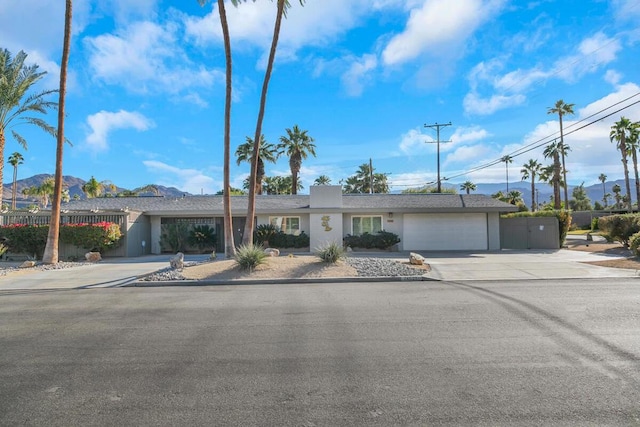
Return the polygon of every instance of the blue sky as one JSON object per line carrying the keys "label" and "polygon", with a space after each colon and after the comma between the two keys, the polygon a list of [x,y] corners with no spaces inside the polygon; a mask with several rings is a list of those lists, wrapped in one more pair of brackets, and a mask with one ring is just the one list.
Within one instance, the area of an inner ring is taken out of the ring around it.
{"label": "blue sky", "polygon": [[[315,139],[317,157],[304,160],[301,177],[305,190],[322,173],[335,183],[348,177],[371,158],[376,171],[388,173],[393,191],[436,181],[436,155],[435,132],[423,124],[453,123],[441,130],[441,155],[441,176],[450,182],[505,182],[505,164],[483,167],[508,154],[515,158],[509,169],[510,181],[519,180],[521,166],[532,157],[548,165],[537,146],[558,137],[558,119],[546,112],[558,99],[575,104],[575,115],[564,118],[567,132],[597,121],[565,137],[571,151],[566,158],[570,185],[595,184],[602,172],[611,180],[623,178],[620,156],[607,137],[612,123],[622,115],[639,122],[640,79],[640,0],[550,0],[528,1],[486,0],[308,0],[303,8],[295,1],[283,25],[262,133],[273,144],[296,123]],[[74,143],[65,150],[64,173],[86,179],[109,180],[122,187],[133,188],[150,183],[172,186],[195,194],[216,192],[222,188],[223,148],[224,56],[218,15],[213,3],[201,8],[196,0],[88,0],[75,2],[67,102],[66,136]],[[234,59],[234,98],[232,120],[232,150],[254,132],[263,73],[275,15],[275,3],[265,0],[228,7]],[[63,0],[0,0],[0,47],[29,53],[28,59],[49,73],[39,88],[57,88],[64,21]],[[55,140],[35,129],[17,128],[30,142],[26,153],[10,136],[4,153],[22,152],[26,161],[19,169],[19,178],[54,172]],[[266,164],[267,175],[289,175],[288,160],[283,157],[275,164]],[[236,166],[234,159],[231,171],[233,187],[241,187],[249,165]],[[9,168],[5,167],[5,182],[10,182]],[[55,113],[47,119],[54,125]]]}

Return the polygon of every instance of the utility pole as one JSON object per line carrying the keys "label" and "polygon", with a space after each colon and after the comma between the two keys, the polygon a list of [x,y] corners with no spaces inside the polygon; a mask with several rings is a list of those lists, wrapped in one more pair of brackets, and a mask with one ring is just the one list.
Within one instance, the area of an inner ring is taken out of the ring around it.
{"label": "utility pole", "polygon": [[[451,122],[443,124],[439,124],[437,123],[430,125],[425,124],[424,127],[427,128],[435,128],[437,133],[437,137],[436,141],[437,145],[437,193],[441,193],[441,189],[440,166],[440,143],[447,143],[452,141],[440,141],[440,128],[442,127],[451,126]],[[427,141],[427,143],[433,143],[433,141]]]}

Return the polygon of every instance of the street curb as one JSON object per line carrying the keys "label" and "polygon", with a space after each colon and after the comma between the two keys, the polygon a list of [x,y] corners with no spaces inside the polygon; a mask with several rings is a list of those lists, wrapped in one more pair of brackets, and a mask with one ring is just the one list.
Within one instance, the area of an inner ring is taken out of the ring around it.
{"label": "street curb", "polygon": [[228,286],[261,285],[296,284],[315,284],[338,283],[355,283],[378,282],[404,282],[427,281],[440,281],[440,279],[424,276],[376,276],[374,277],[350,277],[320,278],[306,278],[292,279],[288,278],[276,279],[247,279],[225,280],[182,280],[160,281],[143,281],[139,280],[128,283],[120,287],[182,287],[189,286],[193,287],[202,286]]}

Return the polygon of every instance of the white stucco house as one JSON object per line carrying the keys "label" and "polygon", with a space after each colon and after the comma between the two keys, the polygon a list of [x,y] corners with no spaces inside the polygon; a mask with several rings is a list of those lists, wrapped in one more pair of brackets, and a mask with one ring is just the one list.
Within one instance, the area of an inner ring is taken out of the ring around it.
{"label": "white stucco house", "polygon": [[[347,234],[356,235],[367,231],[373,233],[383,230],[397,234],[401,240],[397,248],[402,251],[500,250],[500,213],[517,211],[516,207],[485,195],[447,194],[342,194],[342,186],[311,186],[309,195],[262,195],[256,197],[256,224],[276,224],[286,233],[294,234],[304,232],[310,236],[310,251],[328,242],[341,242]],[[127,242],[113,255],[132,256],[161,253],[160,238],[163,224],[185,222],[195,225],[208,225],[215,228],[218,238],[218,251],[223,251],[223,196],[186,196],[180,198],[154,197],[96,198],[69,202],[63,206],[63,218],[82,215],[89,216],[119,218]],[[231,196],[235,241],[241,241],[247,206],[247,196]]]}

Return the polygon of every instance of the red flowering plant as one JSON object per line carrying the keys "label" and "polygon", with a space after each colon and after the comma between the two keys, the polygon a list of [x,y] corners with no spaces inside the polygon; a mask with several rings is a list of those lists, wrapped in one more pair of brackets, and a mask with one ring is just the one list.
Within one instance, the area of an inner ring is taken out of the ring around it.
{"label": "red flowering plant", "polygon": [[9,224],[0,227],[0,241],[7,247],[9,252],[17,254],[25,254],[32,256],[36,259],[41,259],[45,249],[49,227],[48,225]]}
{"label": "red flowering plant", "polygon": [[109,222],[99,222],[91,224],[85,223],[63,224],[60,228],[60,241],[93,251],[101,253],[109,249],[115,248],[119,246],[122,235],[119,224]]}

